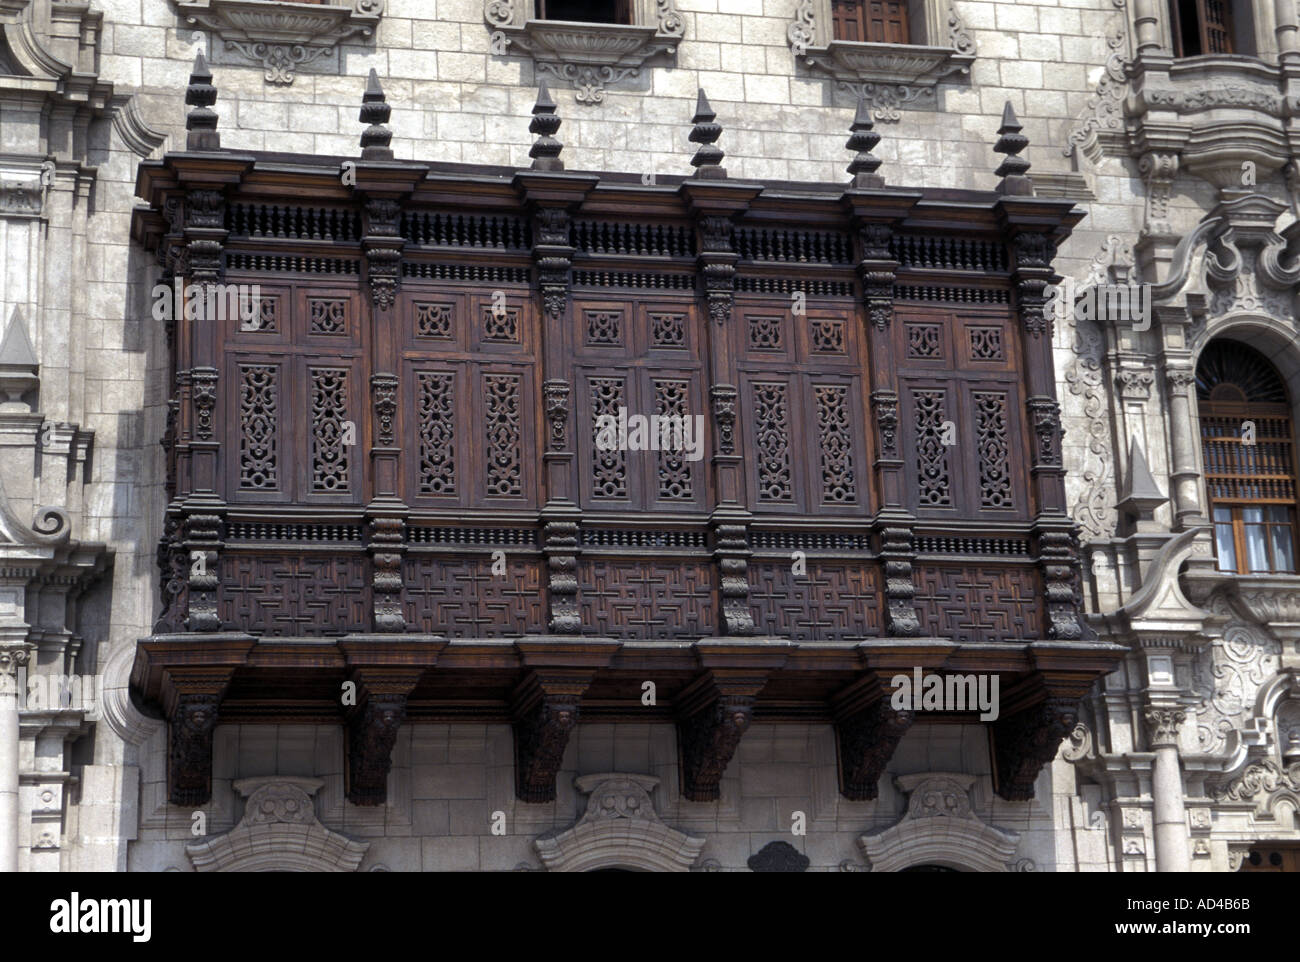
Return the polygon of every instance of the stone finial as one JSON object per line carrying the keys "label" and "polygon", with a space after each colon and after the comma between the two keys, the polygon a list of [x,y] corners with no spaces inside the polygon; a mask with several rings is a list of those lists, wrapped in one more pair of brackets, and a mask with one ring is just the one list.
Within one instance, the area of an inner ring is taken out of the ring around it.
{"label": "stone finial", "polygon": [[556,112],[557,108],[549,93],[549,89],[544,79],[539,82],[538,97],[532,109],[533,116],[529,126],[529,132],[538,136],[530,150],[529,155],[533,160],[531,168],[540,171],[562,171],[565,163],[559,158],[563,146],[554,136],[562,123]]}
{"label": "stone finial", "polygon": [[881,135],[875,132],[870,109],[865,97],[860,95],[855,116],[850,128],[851,134],[845,146],[856,154],[846,170],[852,175],[851,188],[879,188],[884,186],[884,178],[876,173],[882,162],[870,152],[881,141]]}
{"label": "stone finial", "polygon": [[723,127],[715,122],[716,114],[712,109],[702,88],[698,92],[696,111],[692,119],[693,127],[689,140],[700,145],[690,163],[696,168],[695,176],[704,179],[721,179],[726,177],[726,170],[720,165],[725,153],[714,144],[720,136]]}
{"label": "stone finial", "polygon": [[201,50],[196,56],[186,93],[185,102],[194,108],[188,114],[186,120],[187,135],[186,149],[190,151],[211,151],[220,149],[220,137],[217,130],[218,116],[211,108],[217,98],[217,89],[212,83],[212,74]]}
{"label": "stone finial", "polygon": [[369,125],[361,134],[362,160],[392,160],[395,156],[389,145],[393,134],[384,124],[388,122],[391,114],[391,107],[387,103],[375,69],[371,67],[359,114],[359,120]]}
{"label": "stone finial", "polygon": [[995,176],[1002,178],[996,189],[998,193],[1013,195],[1033,195],[1032,181],[1026,174],[1031,165],[1028,161],[1018,156],[1028,145],[1028,138],[1021,134],[1022,127],[1017,120],[1011,102],[1007,101],[1005,105],[1001,125],[998,130],[999,138],[994,147],[994,151],[1007,155],[995,172]]}
{"label": "stone finial", "polygon": [[39,363],[26,330],[26,326],[21,310],[15,306],[0,344],[0,411],[26,411],[27,407],[20,402],[23,394],[39,385]]}
{"label": "stone finial", "polygon": [[1128,475],[1119,492],[1117,507],[1134,529],[1140,531],[1153,531],[1154,512],[1168,501],[1167,497],[1160,489],[1149,468],[1142,448],[1137,437],[1133,437],[1130,446]]}

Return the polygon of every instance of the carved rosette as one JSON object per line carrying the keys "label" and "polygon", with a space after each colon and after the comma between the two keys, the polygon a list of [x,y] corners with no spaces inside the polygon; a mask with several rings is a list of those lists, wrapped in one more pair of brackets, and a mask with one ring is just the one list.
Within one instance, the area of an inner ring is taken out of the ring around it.
{"label": "carved rosette", "polygon": [[873,391],[870,396],[871,405],[875,416],[880,456],[885,459],[897,459],[899,455],[897,440],[898,414],[898,395],[891,391]]}
{"label": "carved rosette", "polygon": [[752,718],[754,696],[745,694],[723,693],[716,700],[679,723],[679,742],[681,746],[684,782],[683,795],[691,801],[715,801],[719,798],[721,778]]}
{"label": "carved rosette", "polygon": [[220,629],[221,623],[217,608],[217,595],[220,582],[218,568],[222,517],[214,514],[194,514],[187,517],[184,522],[186,556],[184,560],[188,564],[187,625],[189,631],[215,631]]}
{"label": "carved rosette", "polygon": [[546,803],[556,799],[556,779],[570,734],[578,723],[580,699],[590,681],[591,672],[548,672],[545,677],[535,671],[521,686],[516,694],[513,714],[516,757],[516,795],[519,800],[530,803]]}
{"label": "carved rosette", "polygon": [[568,403],[571,387],[566,381],[559,379],[552,379],[545,382],[544,389],[547,419],[550,427],[549,436],[549,446],[551,451],[560,452],[567,448],[567,424],[569,413]]}
{"label": "carved rosette", "polygon": [[218,377],[217,369],[208,367],[192,368],[191,375],[191,397],[194,413],[194,438],[198,441],[212,441],[214,436],[213,431],[213,413],[215,408]]}
{"label": "carved rosette", "polygon": [[1144,716],[1148,729],[1149,742],[1152,748],[1177,747],[1179,728],[1186,718],[1186,712],[1183,708],[1150,706],[1145,709]]}
{"label": "carved rosette", "polygon": [[921,627],[913,603],[915,588],[913,580],[913,564],[915,557],[913,531],[904,527],[885,527],[882,532],[881,555],[884,564],[887,632],[891,637],[915,637],[920,635]]}
{"label": "carved rosette", "polygon": [[395,421],[399,380],[397,375],[383,373],[371,375],[371,394],[375,420],[377,446],[388,447],[396,445],[395,432]]}
{"label": "carved rosette", "polygon": [[373,614],[375,631],[384,633],[405,631],[406,625],[402,609],[402,572],[405,523],[401,518],[381,518],[370,520],[370,542],[368,547],[372,560]]}
{"label": "carved rosette", "polygon": [[1047,637],[1059,640],[1078,640],[1083,637],[1081,575],[1075,534],[1067,531],[1045,531],[1039,537],[1039,556],[1044,579],[1048,622]]}
{"label": "carved rosette", "polygon": [[391,753],[401,724],[405,716],[408,695],[418,679],[418,672],[396,672],[386,674],[381,672],[359,671],[352,676],[357,687],[358,703],[348,714],[348,800],[357,805],[372,806],[385,804],[387,797],[387,780],[391,767]]}
{"label": "carved rosette", "polygon": [[169,752],[169,798],[172,804],[186,806],[201,806],[211,800],[212,738],[217,723],[221,695],[220,691],[202,690],[198,691],[183,691],[178,694],[170,717]]}
{"label": "carved rosette", "polygon": [[1043,767],[1053,760],[1062,741],[1078,722],[1078,703],[1076,699],[1049,697],[1036,705],[1010,716],[1004,717],[994,723],[995,754],[998,777],[997,795],[1008,801],[1026,801],[1034,798],[1034,784]]}
{"label": "carved rosette", "polygon": [[403,243],[399,229],[400,205],[396,200],[389,198],[370,198],[365,204],[367,219],[367,231],[362,243],[367,263],[367,274],[371,289],[372,300],[376,307],[382,310],[392,309],[399,285]]}
{"label": "carved rosette", "polygon": [[544,541],[543,552],[547,559],[548,577],[549,631],[556,634],[576,634],[582,629],[577,600],[578,585],[576,573],[579,526],[573,521],[548,521],[544,528]]}
{"label": "carved rosette", "polygon": [[841,791],[845,798],[856,801],[875,800],[878,796],[878,783],[902,737],[916,719],[913,711],[892,709],[887,696],[878,699],[865,709],[837,722],[837,741],[840,759]]}
{"label": "carved rosette", "polygon": [[1027,402],[1036,440],[1035,459],[1037,466],[1052,467],[1062,467],[1060,440],[1061,429],[1060,420],[1060,406],[1054,399],[1043,397],[1032,397]]}
{"label": "carved rosette", "polygon": [[738,392],[736,386],[725,384],[711,386],[710,392],[713,416],[717,432],[718,452],[723,455],[735,455],[735,427]]}
{"label": "carved rosette", "polygon": [[749,602],[748,559],[750,553],[746,528],[743,524],[718,524],[715,529],[716,548],[715,552],[720,572],[720,592],[725,629],[728,635],[752,635],[756,631]]}

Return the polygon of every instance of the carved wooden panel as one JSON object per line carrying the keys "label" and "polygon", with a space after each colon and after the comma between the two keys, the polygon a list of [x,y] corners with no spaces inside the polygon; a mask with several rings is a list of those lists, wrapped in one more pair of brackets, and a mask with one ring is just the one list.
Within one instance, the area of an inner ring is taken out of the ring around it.
{"label": "carved wooden panel", "polygon": [[1042,637],[1041,589],[1038,571],[1029,567],[968,566],[923,565],[915,569],[916,590],[914,600],[922,626],[922,634],[961,642],[1002,641]]}
{"label": "carved wooden panel", "polygon": [[286,553],[270,555],[229,552],[220,556],[221,581],[218,608],[223,628],[271,636],[319,636],[369,630],[371,623],[370,589],[365,557],[334,554]]}
{"label": "carved wooden panel", "polygon": [[403,567],[405,594],[404,616],[411,630],[454,637],[496,637],[546,632],[546,601],[542,586],[542,566],[539,560],[506,557],[504,574],[493,574],[493,556],[481,555],[446,558],[420,555],[406,558]]}
{"label": "carved wooden panel", "polygon": [[282,380],[281,365],[266,363],[240,363],[234,368],[238,375],[238,434],[237,487],[242,492],[272,493],[281,492],[282,475],[280,427],[283,414],[281,402]]}
{"label": "carved wooden panel", "polygon": [[620,638],[698,638],[716,633],[714,568],[706,562],[641,560],[609,560],[582,558],[578,566],[580,614],[584,633]]}
{"label": "carved wooden panel", "polygon": [[751,609],[758,634],[801,640],[846,639],[878,636],[880,632],[880,572],[876,561],[864,561],[857,565],[807,559],[807,574],[795,575],[791,562],[754,559],[749,562],[749,576]]}

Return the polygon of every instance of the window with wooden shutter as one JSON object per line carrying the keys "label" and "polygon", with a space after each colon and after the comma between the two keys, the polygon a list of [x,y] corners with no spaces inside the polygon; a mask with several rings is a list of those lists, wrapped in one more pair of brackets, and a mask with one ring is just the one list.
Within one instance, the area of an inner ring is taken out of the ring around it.
{"label": "window with wooden shutter", "polygon": [[1209,54],[1230,54],[1235,53],[1232,24],[1234,11],[1232,0],[1169,0],[1171,32],[1175,57],[1188,57]]}
{"label": "window with wooden shutter", "polygon": [[910,42],[909,28],[906,3],[892,0],[832,0],[832,15],[834,39],[842,41],[906,44]]}
{"label": "window with wooden shutter", "polygon": [[589,23],[603,23],[628,25],[632,23],[631,0],[536,0],[537,19]]}
{"label": "window with wooden shutter", "polygon": [[1233,341],[1215,341],[1207,347],[1197,367],[1197,394],[1205,477],[1215,531],[1216,554],[1220,570],[1241,573],[1295,573],[1296,469],[1291,411],[1284,384],[1274,367],[1257,351]]}

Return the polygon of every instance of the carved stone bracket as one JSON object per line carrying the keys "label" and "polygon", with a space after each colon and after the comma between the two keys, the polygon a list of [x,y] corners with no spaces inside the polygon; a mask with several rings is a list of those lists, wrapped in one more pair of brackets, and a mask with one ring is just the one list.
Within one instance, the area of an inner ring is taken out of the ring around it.
{"label": "carved stone bracket", "polygon": [[348,800],[357,805],[372,806],[385,804],[387,798],[387,781],[392,762],[391,754],[401,724],[405,717],[407,698],[416,685],[424,669],[418,668],[387,668],[366,667],[353,669],[350,680],[356,685],[356,706],[350,706],[347,712],[348,740]]}
{"label": "carved stone bracket", "polygon": [[692,801],[716,801],[720,796],[720,784],[723,774],[751,721],[755,698],[766,682],[766,676],[751,673],[739,675],[710,672],[688,687],[678,699],[678,732],[684,797]]}
{"label": "carved stone bracket", "polygon": [[169,754],[168,777],[169,798],[172,804],[187,806],[205,805],[211,798],[211,782],[213,733],[217,725],[220,703],[233,675],[232,668],[199,669],[169,672],[166,680],[164,694],[164,710],[169,722]]}
{"label": "carved stone bracket", "polygon": [[334,53],[339,42],[350,37],[371,38],[384,10],[384,0],[355,0],[307,6],[300,4],[288,9],[256,0],[177,0],[176,7],[191,26],[207,28],[225,40],[225,49],[236,52],[246,60],[263,65],[265,82],[283,85],[292,84],[299,68]]}
{"label": "carved stone bracket", "polygon": [[520,684],[513,697],[514,732],[516,755],[516,795],[519,800],[530,803],[553,802],[556,797],[556,779],[571,732],[578,723],[580,699],[595,673],[590,670],[537,669]]}
{"label": "carved stone bracket", "polygon": [[1009,801],[1026,801],[1033,798],[1035,782],[1040,772],[1055,756],[1061,743],[1078,722],[1078,699],[1050,696],[1035,705],[995,721],[993,732],[997,778],[997,795]]}
{"label": "carved stone bracket", "polygon": [[883,694],[864,708],[837,720],[836,728],[841,780],[841,793],[851,801],[867,801],[877,798],[879,780],[900,740],[914,722],[915,712],[891,708],[887,694]]}

